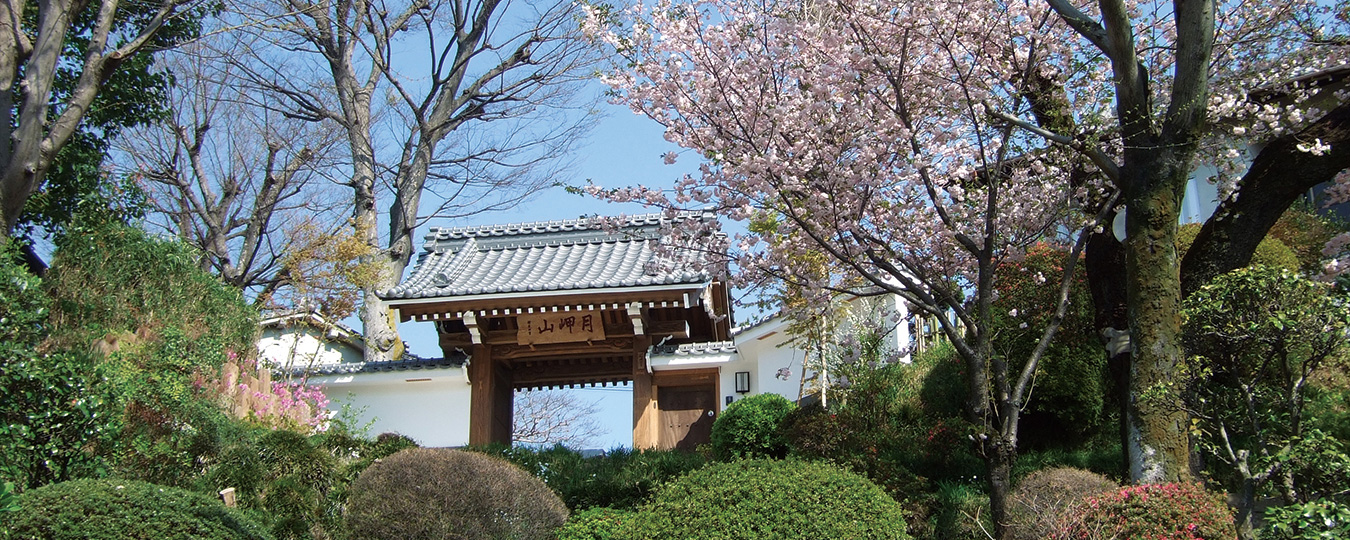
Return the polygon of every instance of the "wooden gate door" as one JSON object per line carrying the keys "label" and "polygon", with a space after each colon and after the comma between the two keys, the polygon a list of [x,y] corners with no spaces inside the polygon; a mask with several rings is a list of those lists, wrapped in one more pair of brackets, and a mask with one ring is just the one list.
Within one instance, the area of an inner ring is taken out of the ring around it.
{"label": "wooden gate door", "polygon": [[689,451],[693,451],[697,445],[709,442],[716,409],[716,387],[712,384],[689,386],[663,386],[658,388],[657,398],[660,432],[658,444],[660,448],[673,448]]}

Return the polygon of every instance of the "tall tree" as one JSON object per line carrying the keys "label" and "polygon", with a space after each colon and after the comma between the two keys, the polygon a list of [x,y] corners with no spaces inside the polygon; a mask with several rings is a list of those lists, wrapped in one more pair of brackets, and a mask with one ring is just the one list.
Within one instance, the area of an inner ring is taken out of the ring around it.
{"label": "tall tree", "polygon": [[[804,295],[803,308],[822,305],[837,291],[863,296],[890,293],[903,297],[917,314],[935,319],[964,362],[968,397],[965,407],[980,455],[985,459],[997,536],[1007,538],[1009,478],[1018,453],[1018,424],[1036,367],[1064,316],[1071,274],[1082,248],[1081,241],[1066,258],[1062,275],[1046,276],[1059,295],[1027,358],[1009,358],[993,350],[995,275],[1001,266],[1021,257],[1029,245],[1066,227],[1074,232],[1095,222],[1075,209],[1088,195],[1110,197],[1087,185],[1078,194],[1060,179],[1068,154],[1049,148],[991,116],[990,110],[1024,111],[1022,80],[1047,60],[1046,50],[1068,34],[1044,9],[979,2],[829,3],[803,9],[732,0],[667,4],[623,14],[592,6],[590,19],[597,37],[616,46],[623,62],[608,80],[632,108],[666,125],[668,139],[709,158],[700,175],[678,181],[673,194],[650,188],[590,189],[614,200],[639,200],[673,209],[689,204],[706,205],[735,220],[757,219],[752,234],[738,238],[731,253],[742,284],[770,277],[787,280]],[[688,240],[718,236],[687,229]]]}
{"label": "tall tree", "polygon": [[[340,243],[352,230],[346,226],[344,196],[327,173],[343,163],[340,133],[332,123],[289,119],[261,104],[266,97],[239,77],[236,67],[217,53],[233,36],[219,33],[167,54],[161,64],[176,80],[167,101],[168,113],[162,120],[128,130],[119,143],[123,171],[138,180],[148,199],[150,224],[159,226],[201,250],[200,268],[218,275],[224,282],[246,291],[262,308],[323,309],[331,316],[343,318],[353,310],[350,295],[334,290],[311,296],[284,289],[313,289],[315,272],[332,270],[315,262],[341,255],[325,246]],[[344,267],[354,261],[334,260],[328,262]],[[292,301],[273,303],[283,297]],[[341,279],[331,285],[341,288]]]}
{"label": "tall tree", "polygon": [[[124,4],[116,0],[87,1],[61,0],[31,4],[27,2],[0,2],[0,108],[9,112],[9,120],[0,125],[0,134],[5,142],[0,149],[0,236],[10,236],[20,219],[27,201],[42,185],[59,153],[77,136],[82,121],[94,110],[100,91],[128,62],[139,63],[141,74],[149,62],[143,58],[136,62],[137,53],[163,47],[193,31],[197,0],[164,0]],[[142,79],[151,93],[159,81]],[[116,114],[116,103],[102,114]],[[146,111],[130,110],[123,113],[137,115]]]}
{"label": "tall tree", "polygon": [[[510,207],[552,183],[592,119],[581,79],[590,75],[593,48],[578,34],[575,3],[558,0],[513,5],[499,0],[463,0],[392,2],[377,0],[285,1],[263,3],[240,11],[240,18],[277,21],[276,31],[260,33],[251,41],[254,62],[246,64],[253,82],[277,97],[277,107],[291,117],[333,122],[342,130],[351,162],[348,184],[353,191],[355,229],[374,251],[367,262],[381,269],[380,278],[364,291],[361,312],[369,361],[389,357],[400,343],[377,291],[396,285],[415,250],[413,232],[430,216],[453,219]],[[392,199],[383,214],[377,203],[387,192]],[[323,73],[318,79],[297,78],[296,73]],[[386,223],[389,231],[383,236],[376,225]]]}
{"label": "tall tree", "polygon": [[512,435],[512,442],[539,445],[561,444],[572,448],[581,449],[592,443],[605,432],[594,417],[599,411],[598,402],[586,402],[579,395],[558,389],[519,391],[514,397]]}
{"label": "tall tree", "polygon": [[[1120,172],[1110,178],[1123,195],[1126,210],[1125,285],[1130,351],[1128,406],[1125,419],[1131,479],[1142,482],[1171,481],[1189,478],[1188,420],[1181,407],[1177,371],[1184,359],[1180,341],[1181,259],[1174,246],[1183,193],[1201,158],[1214,165],[1226,199],[1232,195],[1245,160],[1240,148],[1260,134],[1275,136],[1296,132],[1314,118],[1303,118],[1311,92],[1295,90],[1284,104],[1262,103],[1249,90],[1343,63],[1348,60],[1345,43],[1328,43],[1317,35],[1340,15],[1315,2],[1268,4],[1241,2],[1216,4],[1211,0],[1179,0],[1171,4],[1101,0],[1087,13],[1066,0],[1046,0],[1050,6],[1081,38],[1070,51],[1104,58],[1110,77],[1075,89],[1113,103],[1113,114],[1099,117],[1086,132],[1110,130],[1119,135],[1119,151],[1111,151],[1111,166]],[[1102,152],[1103,146],[1084,140],[1083,133],[1044,133],[1052,141]],[[1074,111],[1079,117],[1095,107],[1075,96]],[[1245,252],[1248,258],[1254,243]]]}
{"label": "tall tree", "polygon": [[[991,499],[1000,537],[1006,536],[1006,470],[1016,458],[1017,423],[1029,378],[1059,322],[1055,317],[1019,373],[989,348],[994,271],[1036,238],[1051,236],[1063,223],[1091,224],[1090,215],[1118,210],[1110,193],[1119,191],[1130,213],[1129,242],[1125,248],[1127,315],[1135,361],[1131,378],[1132,477],[1139,482],[1187,477],[1186,423],[1172,373],[1179,360],[1179,285],[1174,240],[1180,197],[1198,155],[1215,164],[1217,180],[1231,194],[1242,169],[1246,138],[1296,133],[1317,115],[1305,114],[1312,93],[1296,92],[1280,107],[1245,99],[1246,91],[1344,61],[1344,49],[1329,52],[1309,37],[1305,28],[1334,22],[1328,9],[1310,1],[1259,9],[1247,4],[1226,5],[1217,18],[1207,3],[1102,3],[1106,26],[1069,3],[942,2],[774,4],[709,0],[674,3],[626,12],[589,8],[597,37],[613,45],[625,61],[608,80],[633,108],[667,126],[667,138],[708,158],[700,176],[678,181],[673,195],[649,188],[591,189],[610,198],[674,207],[706,203],[733,219],[751,219],[764,210],[783,215],[779,225],[735,242],[741,277],[790,276],[816,291],[848,290],[860,283],[902,295],[921,313],[934,315],[966,363],[970,394],[967,409],[989,469]],[[1089,210],[1075,220],[1059,219],[1071,196]],[[825,253],[833,261],[824,275],[807,266],[813,253]],[[1047,88],[1064,89],[1050,96],[1064,103],[1044,107]],[[1209,93],[1210,78],[1223,92]]]}

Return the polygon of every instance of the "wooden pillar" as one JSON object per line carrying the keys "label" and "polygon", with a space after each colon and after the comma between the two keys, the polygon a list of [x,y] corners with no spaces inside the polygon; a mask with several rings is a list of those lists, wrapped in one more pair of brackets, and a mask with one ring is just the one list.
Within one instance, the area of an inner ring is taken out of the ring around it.
{"label": "wooden pillar", "polygon": [[490,346],[480,344],[473,346],[469,367],[471,394],[469,445],[484,445],[494,442],[511,444],[512,410],[513,389],[509,371],[492,358]]}
{"label": "wooden pillar", "polygon": [[658,431],[656,391],[646,365],[647,354],[651,341],[649,336],[641,335],[635,337],[633,357],[633,449],[655,449],[658,444]]}

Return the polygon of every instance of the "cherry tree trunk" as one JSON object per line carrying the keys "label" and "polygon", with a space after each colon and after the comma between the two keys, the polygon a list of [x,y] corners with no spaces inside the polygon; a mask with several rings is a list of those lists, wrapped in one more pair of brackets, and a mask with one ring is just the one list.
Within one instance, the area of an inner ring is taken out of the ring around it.
{"label": "cherry tree trunk", "polygon": [[1153,148],[1149,156],[1122,170],[1122,175],[1135,176],[1127,180],[1127,235],[1125,246],[1127,285],[1126,290],[1132,356],[1128,413],[1125,420],[1128,438],[1125,450],[1129,460],[1129,477],[1135,483],[1175,482],[1189,479],[1188,417],[1181,406],[1177,371],[1184,359],[1180,341],[1180,276],[1175,241],[1180,206],[1189,170],[1189,162],[1181,153]]}

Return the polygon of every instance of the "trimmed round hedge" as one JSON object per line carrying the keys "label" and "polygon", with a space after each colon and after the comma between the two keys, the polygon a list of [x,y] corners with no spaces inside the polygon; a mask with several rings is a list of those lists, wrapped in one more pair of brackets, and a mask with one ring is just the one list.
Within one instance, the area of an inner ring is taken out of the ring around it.
{"label": "trimmed round hedge", "polygon": [[111,479],[84,479],[54,484],[25,492],[19,498],[20,510],[7,517],[10,540],[267,540],[271,538],[266,530],[242,514],[203,494],[139,481]]}
{"label": "trimmed round hedge", "polygon": [[514,540],[553,539],[556,529],[567,520],[568,510],[556,494],[537,478],[505,460],[480,453],[446,449],[414,448],[398,452],[373,464],[362,473],[351,486],[346,519],[352,538],[413,540],[426,539],[510,539]]}
{"label": "trimmed round hedge", "polygon": [[734,402],[718,416],[712,427],[711,442],[714,454],[719,459],[748,458],[781,458],[786,456],[789,450],[788,440],[781,426],[784,420],[797,406],[778,394],[758,394]]}
{"label": "trimmed round hedge", "polygon": [[775,540],[814,540],[828,538],[873,539],[908,539],[902,507],[866,478],[823,462],[794,461],[750,460],[713,464],[693,472],[665,486],[633,517],[625,537],[634,539]]}

